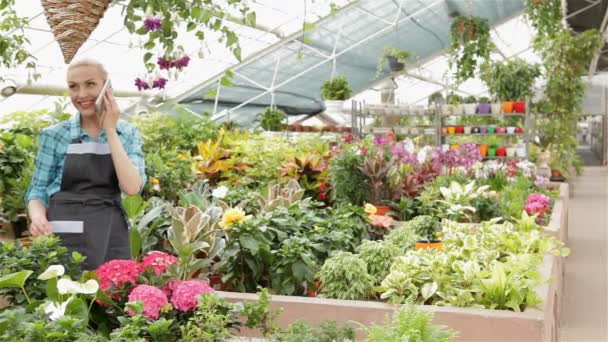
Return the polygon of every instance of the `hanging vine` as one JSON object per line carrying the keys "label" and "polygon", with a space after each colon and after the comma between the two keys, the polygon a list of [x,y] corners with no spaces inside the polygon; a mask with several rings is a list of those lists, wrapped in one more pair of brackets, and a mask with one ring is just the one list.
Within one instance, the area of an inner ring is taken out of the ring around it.
{"label": "hanging vine", "polygon": [[559,33],[564,27],[563,21],[564,17],[562,0],[525,0],[526,4],[526,8],[525,13],[528,20],[537,33],[536,40],[541,40],[548,39]]}
{"label": "hanging vine", "polygon": [[[26,36],[23,28],[29,24],[28,18],[23,18],[18,16],[14,8],[15,0],[0,0],[0,67],[4,67],[8,69],[14,68],[23,64],[29,71],[28,81],[39,78],[39,76],[36,72],[36,58],[29,53],[23,46],[31,44]],[[0,81],[3,77],[0,73]]]}
{"label": "hanging vine", "polygon": [[451,42],[449,63],[450,67],[456,66],[454,75],[457,83],[461,83],[474,76],[477,69],[481,64],[489,60],[490,54],[494,46],[491,40],[489,23],[486,19],[474,16],[460,16],[453,19],[451,30]]}

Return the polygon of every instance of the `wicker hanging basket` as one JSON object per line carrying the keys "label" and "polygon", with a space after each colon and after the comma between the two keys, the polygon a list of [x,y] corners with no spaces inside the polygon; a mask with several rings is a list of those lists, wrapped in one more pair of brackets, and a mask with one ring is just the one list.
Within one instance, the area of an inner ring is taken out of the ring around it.
{"label": "wicker hanging basket", "polygon": [[111,0],[41,0],[46,18],[56,40],[59,44],[66,64],[70,63],[73,58],[79,49],[89,37],[98,24],[106,10]]}

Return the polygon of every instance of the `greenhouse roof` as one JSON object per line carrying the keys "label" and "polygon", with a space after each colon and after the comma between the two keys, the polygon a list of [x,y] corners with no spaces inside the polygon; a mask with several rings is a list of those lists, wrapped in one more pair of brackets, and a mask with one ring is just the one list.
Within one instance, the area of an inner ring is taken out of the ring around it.
{"label": "greenhouse roof", "polygon": [[[377,78],[377,65],[384,48],[389,46],[413,52],[416,57],[405,73],[395,77],[395,99],[401,103],[425,103],[429,95],[453,84],[448,67],[447,55],[451,17],[472,14],[486,18],[493,27],[491,34],[499,53],[491,57],[497,59],[520,57],[530,61],[540,61],[529,46],[533,32],[521,14],[524,7],[523,0],[309,0],[302,1],[265,0],[251,0],[251,6],[257,13],[257,28],[228,23],[239,35],[244,58],[240,64],[210,32],[204,45],[184,30],[178,41],[193,58],[189,67],[163,91],[143,94],[135,91],[134,79],[145,75],[140,38],[129,34],[123,24],[122,6],[120,1],[113,3],[90,38],[80,50],[76,58],[93,57],[105,64],[112,78],[114,87],[120,96],[119,105],[130,113],[153,109],[171,113],[178,102],[194,113],[210,112],[218,119],[229,119],[243,123],[251,122],[262,108],[274,103],[292,115],[303,114],[297,119],[324,111],[324,106],[320,94],[321,84],[333,75],[346,75],[357,99],[375,103],[380,102],[379,84],[387,80],[388,68],[384,66]],[[29,50],[38,58],[38,70],[42,75],[41,79],[28,86],[26,69],[0,70],[0,74],[16,82],[21,91],[14,95],[0,99],[0,116],[18,110],[29,110],[54,107],[57,103],[73,108],[60,95],[65,92],[65,64],[44,17],[39,0],[17,1],[17,13],[30,18],[30,25],[24,30],[31,43]],[[460,85],[456,91],[462,95],[483,95],[487,92],[480,79],[472,79]],[[233,86],[218,86],[220,78],[227,69],[234,71]],[[336,3],[340,9],[334,15],[330,15],[330,2]],[[303,22],[315,24],[303,32]]]}

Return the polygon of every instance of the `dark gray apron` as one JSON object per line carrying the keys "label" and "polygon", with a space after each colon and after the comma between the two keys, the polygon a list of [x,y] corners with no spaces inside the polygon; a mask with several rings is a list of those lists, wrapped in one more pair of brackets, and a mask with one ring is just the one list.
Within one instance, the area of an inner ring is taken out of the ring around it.
{"label": "dark gray apron", "polygon": [[111,156],[109,145],[105,143],[88,142],[82,143],[80,139],[74,139],[67,149],[61,187],[60,191],[52,195],[49,202],[48,219],[53,227],[55,234],[61,238],[63,244],[71,251],[77,251],[87,257],[83,268],[89,270],[96,269],[100,264],[113,259],[130,259],[130,250],[128,234],[128,224],[122,206],[119,184]]}

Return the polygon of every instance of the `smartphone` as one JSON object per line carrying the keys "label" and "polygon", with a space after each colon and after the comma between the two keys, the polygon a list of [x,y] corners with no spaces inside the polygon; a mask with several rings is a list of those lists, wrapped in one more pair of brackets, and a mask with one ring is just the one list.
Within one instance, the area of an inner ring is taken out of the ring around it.
{"label": "smartphone", "polygon": [[100,93],[97,98],[95,102],[95,107],[96,113],[99,117],[105,109],[104,101],[104,97],[107,90],[107,89],[111,87],[111,83],[109,79],[107,79],[104,84]]}

